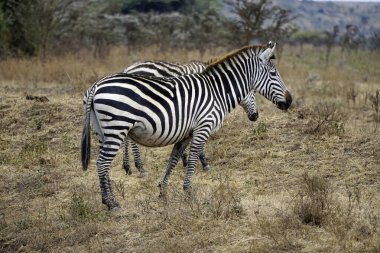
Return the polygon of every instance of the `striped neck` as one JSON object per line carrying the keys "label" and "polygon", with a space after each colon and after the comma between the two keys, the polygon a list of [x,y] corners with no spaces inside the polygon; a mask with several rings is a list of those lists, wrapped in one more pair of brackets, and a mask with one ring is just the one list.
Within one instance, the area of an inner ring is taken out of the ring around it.
{"label": "striped neck", "polygon": [[210,86],[213,86],[217,100],[219,101],[223,108],[222,108],[225,113],[231,112],[251,90],[256,88],[254,86],[256,79],[258,69],[254,67],[260,65],[258,55],[258,54],[266,49],[261,46],[256,46],[254,47],[246,47],[232,53],[209,65],[205,71],[212,81]]}

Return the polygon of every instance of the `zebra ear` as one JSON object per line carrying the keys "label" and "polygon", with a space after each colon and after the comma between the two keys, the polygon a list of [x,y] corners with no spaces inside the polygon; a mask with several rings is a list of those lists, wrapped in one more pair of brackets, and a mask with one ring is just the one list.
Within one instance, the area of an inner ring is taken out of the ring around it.
{"label": "zebra ear", "polygon": [[268,62],[272,55],[272,50],[271,48],[267,48],[264,52],[261,53],[259,57],[260,57],[260,58],[264,63]]}
{"label": "zebra ear", "polygon": [[269,44],[270,42],[270,46],[269,46],[271,49],[272,50],[272,54],[274,54],[274,51],[276,47],[276,43],[274,43],[270,41]]}
{"label": "zebra ear", "polygon": [[269,40],[268,47],[265,51],[261,53],[260,57],[263,61],[265,63],[269,61],[269,59],[271,59],[274,54],[274,51],[276,47],[276,43],[274,43],[270,41]]}

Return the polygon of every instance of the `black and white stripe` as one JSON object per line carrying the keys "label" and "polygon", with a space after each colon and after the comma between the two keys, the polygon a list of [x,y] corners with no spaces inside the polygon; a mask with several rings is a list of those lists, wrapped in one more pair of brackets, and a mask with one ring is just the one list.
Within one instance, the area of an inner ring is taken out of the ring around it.
{"label": "black and white stripe", "polygon": [[202,151],[209,136],[220,128],[226,115],[232,111],[250,91],[256,90],[283,110],[287,109],[292,101],[291,96],[271,60],[275,46],[271,44],[267,47],[261,46],[250,46],[236,51],[218,62],[207,67],[202,73],[169,78],[161,78],[132,75],[123,73],[111,75],[100,79],[90,91],[86,103],[85,119],[82,137],[82,160],[83,168],[87,169],[90,157],[90,136],[89,132],[90,118],[101,142],[100,152],[97,164],[103,203],[111,209],[118,208],[119,205],[113,194],[109,177],[109,171],[110,165],[120,146],[127,136],[139,144],[151,147],[157,147],[175,144],[172,151],[165,173],[160,184],[162,191],[167,184],[170,174],[187,145],[191,142],[190,153],[186,170],[186,175],[183,186],[185,190],[191,189],[192,179],[199,155]]}
{"label": "black and white stripe", "polygon": [[124,73],[143,76],[167,77],[175,77],[183,75],[200,73],[204,71],[208,64],[198,61],[192,61],[188,63],[182,64],[175,63],[166,61],[140,61],[142,62],[137,62],[124,69]]}

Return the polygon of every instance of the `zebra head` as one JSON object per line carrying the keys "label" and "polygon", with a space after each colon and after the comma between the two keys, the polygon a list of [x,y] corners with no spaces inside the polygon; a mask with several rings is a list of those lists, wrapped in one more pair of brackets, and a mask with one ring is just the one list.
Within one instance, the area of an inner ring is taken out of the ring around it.
{"label": "zebra head", "polygon": [[248,117],[250,121],[255,121],[258,119],[259,115],[258,110],[257,112],[256,102],[255,93],[256,92],[252,91],[248,93],[248,95],[241,100],[240,104],[243,108],[247,114]]}
{"label": "zebra head", "polygon": [[268,48],[259,55],[260,68],[261,70],[258,77],[255,81],[254,88],[259,92],[274,103],[279,109],[286,110],[289,108],[292,102],[292,97],[290,93],[286,87],[280,75],[272,61],[270,60],[274,58],[274,51],[277,43],[268,42]]}

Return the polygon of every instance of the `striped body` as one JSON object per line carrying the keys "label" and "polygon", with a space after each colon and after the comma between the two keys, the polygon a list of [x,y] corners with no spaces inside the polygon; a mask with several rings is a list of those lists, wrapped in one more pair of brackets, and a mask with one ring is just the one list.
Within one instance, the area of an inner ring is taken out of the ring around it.
{"label": "striped body", "polygon": [[160,184],[162,194],[171,172],[187,145],[191,142],[189,159],[186,169],[186,175],[183,186],[185,190],[191,189],[192,179],[199,155],[202,151],[209,136],[220,128],[226,115],[232,111],[250,92],[256,90],[274,103],[281,109],[287,109],[291,103],[291,97],[274,65],[270,60],[275,47],[254,46],[244,48],[209,66],[202,73],[169,78],[162,78],[139,76],[122,73],[108,76],[98,81],[89,92],[86,105],[86,115],[84,129],[82,136],[82,159],[83,167],[87,169],[89,158],[89,113],[94,112],[92,122],[102,142],[97,163],[103,202],[111,209],[120,207],[112,192],[109,176],[109,166],[125,137],[131,138],[134,142],[150,147],[159,147],[174,144],[164,176]]}
{"label": "striped body", "polygon": [[[193,61],[188,63],[182,64],[164,61],[143,61],[141,62],[137,62],[124,69],[123,73],[125,73],[142,76],[167,77],[177,77],[183,75],[201,73],[207,68],[207,64],[199,61]],[[242,100],[240,104],[247,113],[248,118],[252,121],[257,121],[258,115],[255,98],[255,92],[252,91]],[[135,164],[141,175],[147,175],[143,167],[138,146],[132,142],[132,148],[135,159]],[[127,152],[124,152],[123,161],[123,166],[127,173],[127,174],[131,174],[129,163],[129,157]],[[203,167],[206,171],[210,169],[207,159],[204,153],[202,153],[199,158]],[[187,164],[187,154],[185,150],[181,158],[185,168]],[[126,150],[128,149],[128,143],[125,144]],[[126,142],[130,142],[127,139]]]}
{"label": "striped body", "polygon": [[[142,76],[167,77],[175,77],[189,74],[200,73],[208,66],[204,63],[199,61],[193,61],[188,63],[182,64],[164,61],[144,61],[140,62],[137,62],[131,65],[127,68],[122,71],[125,73]],[[128,147],[128,143],[132,143],[132,149],[135,160],[135,165],[142,176],[147,174],[145,170],[141,161],[138,145],[126,139],[124,144],[125,150],[123,158],[123,167],[126,171],[127,174],[132,174],[129,164]],[[256,111],[255,96],[252,101],[252,98],[247,99],[247,113],[249,110],[250,114],[247,116],[250,118],[256,118]],[[208,164],[205,154],[201,154],[199,158],[204,169],[205,170],[209,170],[210,166]],[[187,161],[187,154],[185,150],[182,156],[183,165],[186,167]]]}
{"label": "striped body", "polygon": [[[125,73],[142,76],[169,77],[176,77],[182,75],[200,73],[206,69],[207,64],[199,61],[194,61],[183,64],[174,63],[165,61],[144,61],[140,62],[137,62],[131,65],[122,71]],[[124,142],[123,167],[128,175],[132,174],[130,167],[128,150],[131,143],[132,148],[132,153],[134,157],[135,165],[139,172],[142,178],[148,174],[144,168],[141,157],[138,145],[126,138]],[[255,99],[255,92],[252,91],[242,100],[240,104],[246,112],[250,121],[257,121],[258,115]],[[207,159],[204,153],[202,153],[199,158],[203,167],[206,171],[210,169]],[[182,161],[185,168],[187,164],[187,152],[185,150],[182,156]],[[84,105],[91,88],[87,90],[83,99]]]}

